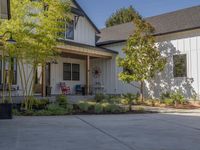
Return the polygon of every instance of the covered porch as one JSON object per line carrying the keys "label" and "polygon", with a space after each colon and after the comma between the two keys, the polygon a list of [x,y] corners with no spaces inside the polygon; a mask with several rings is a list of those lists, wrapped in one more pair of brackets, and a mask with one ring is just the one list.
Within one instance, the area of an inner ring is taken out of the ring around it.
{"label": "covered porch", "polygon": [[[68,95],[93,95],[99,93],[108,93],[108,88],[111,88],[111,78],[115,79],[115,60],[117,53],[113,51],[106,49],[88,45],[82,44],[67,41],[63,41],[62,40],[63,44],[57,47],[61,54],[56,63],[51,63],[49,67],[48,67],[43,71],[42,80],[42,96],[48,96],[48,90],[47,86],[51,86],[51,95],[65,94]],[[66,87],[68,91],[65,93]],[[115,82],[113,79],[113,83]]]}

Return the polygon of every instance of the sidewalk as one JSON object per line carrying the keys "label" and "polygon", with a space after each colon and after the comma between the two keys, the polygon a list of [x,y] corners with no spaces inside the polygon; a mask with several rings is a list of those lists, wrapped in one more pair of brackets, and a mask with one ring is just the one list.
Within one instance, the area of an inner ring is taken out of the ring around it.
{"label": "sidewalk", "polygon": [[200,109],[182,109],[168,108],[158,107],[144,106],[134,106],[133,109],[136,108],[136,109],[138,108],[142,108],[147,111],[151,112],[160,113],[200,113]]}

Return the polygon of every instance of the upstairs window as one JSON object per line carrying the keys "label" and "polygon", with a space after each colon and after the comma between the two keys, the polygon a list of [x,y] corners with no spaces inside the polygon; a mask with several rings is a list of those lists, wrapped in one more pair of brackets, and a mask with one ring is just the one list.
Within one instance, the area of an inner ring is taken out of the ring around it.
{"label": "upstairs window", "polygon": [[66,39],[74,40],[74,21],[72,21],[68,24],[66,24]]}
{"label": "upstairs window", "polygon": [[60,25],[60,29],[61,27],[63,32],[59,32],[58,34],[60,38],[65,39],[75,40],[74,39],[74,21],[69,22],[71,23],[62,23],[64,24]]}
{"label": "upstairs window", "polygon": [[183,54],[179,55],[174,55],[173,58],[173,71],[174,77],[187,77],[187,61],[186,54]]}

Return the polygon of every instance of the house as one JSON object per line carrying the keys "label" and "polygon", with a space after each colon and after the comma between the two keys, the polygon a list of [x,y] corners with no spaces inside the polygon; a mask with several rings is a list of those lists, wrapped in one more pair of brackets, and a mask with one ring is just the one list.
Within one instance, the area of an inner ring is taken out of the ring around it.
{"label": "house", "polygon": [[[127,23],[99,30],[77,2],[74,0],[71,9],[74,18],[70,25],[65,25],[66,31],[62,34],[63,38],[59,39],[62,44],[57,46],[62,55],[53,63],[48,63],[45,69],[38,67],[34,84],[35,95],[39,95],[46,96],[47,92],[46,87],[51,87],[51,94],[54,95],[61,94],[61,83],[64,83],[70,87],[70,94],[76,94],[76,86],[81,84],[86,94],[106,93],[109,94],[136,93],[139,91],[135,87],[124,83],[118,79],[118,73],[124,69],[117,67],[116,59],[118,55],[123,56],[122,50],[128,38],[134,32],[134,25],[131,23]],[[146,20],[154,26],[156,30],[155,34],[156,40],[156,44],[163,55],[167,57],[168,61],[165,71],[159,74],[153,79],[145,83],[146,89],[146,96],[159,97],[161,93],[169,91],[179,90],[183,91],[186,96],[190,98],[195,94],[199,96],[200,90],[199,82],[200,78],[200,71],[199,67],[200,63],[200,14],[200,6],[197,6],[157,16],[146,18]],[[18,68],[16,63],[13,63],[14,73],[14,80],[13,84],[18,87],[17,96],[22,94]],[[28,64],[26,73],[30,72],[30,68]]]}
{"label": "house", "polygon": [[[194,7],[188,8],[152,17],[146,18],[146,19],[151,25],[155,27],[155,31],[154,35],[156,39],[156,44],[158,48],[161,52],[163,56],[167,57],[167,64],[165,70],[150,81],[146,82],[146,95],[153,97],[159,97],[161,93],[177,91],[181,91],[187,98],[199,98],[200,90],[200,68],[200,27],[200,6],[196,6]],[[113,50],[119,53],[120,56],[123,56],[122,49],[125,45],[125,43],[129,36],[133,33],[134,29],[133,23],[127,23],[119,25],[113,27],[107,28],[101,30],[100,39],[97,43],[98,46]],[[123,93],[137,91],[137,89],[130,85],[125,84],[118,80],[116,80],[116,93]],[[116,75],[123,69],[116,66]]]}

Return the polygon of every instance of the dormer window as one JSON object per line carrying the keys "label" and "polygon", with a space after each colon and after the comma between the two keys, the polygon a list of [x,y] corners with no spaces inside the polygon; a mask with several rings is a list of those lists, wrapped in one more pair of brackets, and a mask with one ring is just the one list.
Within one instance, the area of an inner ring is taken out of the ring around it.
{"label": "dormer window", "polygon": [[66,39],[74,40],[74,21],[71,21],[70,23],[66,25]]}

